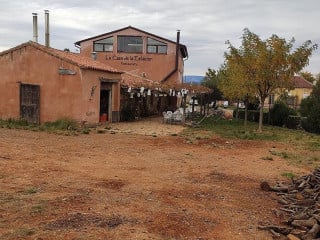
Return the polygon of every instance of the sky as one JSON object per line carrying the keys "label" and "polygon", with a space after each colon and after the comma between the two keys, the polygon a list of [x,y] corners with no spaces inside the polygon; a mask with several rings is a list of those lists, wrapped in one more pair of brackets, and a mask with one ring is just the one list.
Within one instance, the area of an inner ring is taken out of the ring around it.
{"label": "sky", "polygon": [[[45,21],[44,10],[49,10],[50,16],[50,46],[59,49],[69,48],[73,52],[78,51],[73,44],[77,41],[129,26],[129,25],[176,42],[176,31],[181,30],[180,42],[188,47],[189,58],[185,62],[185,75],[204,75],[208,68],[218,69],[224,61],[224,54],[228,49],[225,41],[230,41],[233,46],[240,47],[244,27],[265,40],[275,34],[289,41],[295,37],[295,47],[300,46],[303,42],[310,40],[316,44],[320,44],[320,30],[318,26],[320,18],[320,0],[314,0],[184,0],[95,0],[91,1],[83,0],[66,1],[62,0],[18,0],[14,1],[6,0],[0,0],[0,52],[33,39],[32,13],[38,13],[39,43],[44,45],[44,25]],[[320,48],[315,51],[310,59],[309,64],[303,71],[308,71],[314,74],[320,73]]]}

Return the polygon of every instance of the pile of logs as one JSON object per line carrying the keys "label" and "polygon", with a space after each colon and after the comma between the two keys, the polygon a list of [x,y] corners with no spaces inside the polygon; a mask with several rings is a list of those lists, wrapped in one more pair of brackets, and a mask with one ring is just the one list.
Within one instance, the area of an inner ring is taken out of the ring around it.
{"label": "pile of logs", "polygon": [[306,240],[320,240],[320,168],[316,168],[312,174],[300,178],[292,181],[289,185],[278,183],[274,186],[270,186],[267,182],[261,182],[261,189],[265,191],[275,191],[278,196],[278,201],[281,205],[280,211],[285,215],[285,226],[259,226],[259,229],[269,230],[276,236],[283,239],[297,240],[301,239]]}

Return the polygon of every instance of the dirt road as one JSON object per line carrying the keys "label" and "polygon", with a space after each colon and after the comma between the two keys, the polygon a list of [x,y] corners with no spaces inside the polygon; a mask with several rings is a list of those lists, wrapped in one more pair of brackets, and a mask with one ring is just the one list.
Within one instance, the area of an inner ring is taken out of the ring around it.
{"label": "dirt road", "polygon": [[120,239],[201,239],[234,240],[272,239],[271,233],[257,230],[258,224],[277,223],[281,220],[271,210],[277,207],[273,194],[260,191],[259,185],[262,180],[272,181],[281,178],[281,173],[288,172],[303,174],[306,170],[288,165],[285,160],[275,156],[272,161],[263,160],[270,150],[284,147],[271,142],[265,142],[262,146],[256,142],[240,141],[227,141],[217,137],[191,142],[175,134],[183,129],[181,126],[164,125],[158,122],[150,123],[139,122],[131,125],[122,124],[112,125],[112,131],[101,134],[92,132],[88,135],[68,136],[21,130],[0,129],[0,239]]}

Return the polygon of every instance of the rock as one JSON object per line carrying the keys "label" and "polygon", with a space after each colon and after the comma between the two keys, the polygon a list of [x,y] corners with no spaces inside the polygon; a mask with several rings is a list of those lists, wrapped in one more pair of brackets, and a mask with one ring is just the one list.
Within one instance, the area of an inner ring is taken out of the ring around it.
{"label": "rock", "polygon": [[233,111],[231,110],[223,110],[223,118],[227,120],[232,120],[233,118]]}
{"label": "rock", "polygon": [[262,183],[261,181],[260,188],[264,191],[271,191],[272,190],[268,182],[264,181]]}

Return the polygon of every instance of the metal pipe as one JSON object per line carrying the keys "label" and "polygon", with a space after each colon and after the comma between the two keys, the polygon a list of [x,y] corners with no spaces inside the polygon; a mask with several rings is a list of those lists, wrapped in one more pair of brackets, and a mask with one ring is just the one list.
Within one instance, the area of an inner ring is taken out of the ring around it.
{"label": "metal pipe", "polygon": [[178,69],[179,54],[180,46],[180,30],[177,30],[177,34],[176,45],[176,55],[175,68]]}
{"label": "metal pipe", "polygon": [[166,76],[160,81],[162,83],[168,80],[172,75],[178,71],[179,56],[180,44],[180,30],[177,30],[177,35],[176,48],[175,65],[174,69]]}
{"label": "metal pipe", "polygon": [[37,13],[32,13],[33,17],[33,41],[37,43],[38,43],[38,26]]}
{"label": "metal pipe", "polygon": [[45,45],[46,47],[50,47],[50,41],[49,26],[49,11],[47,10],[45,10]]}

